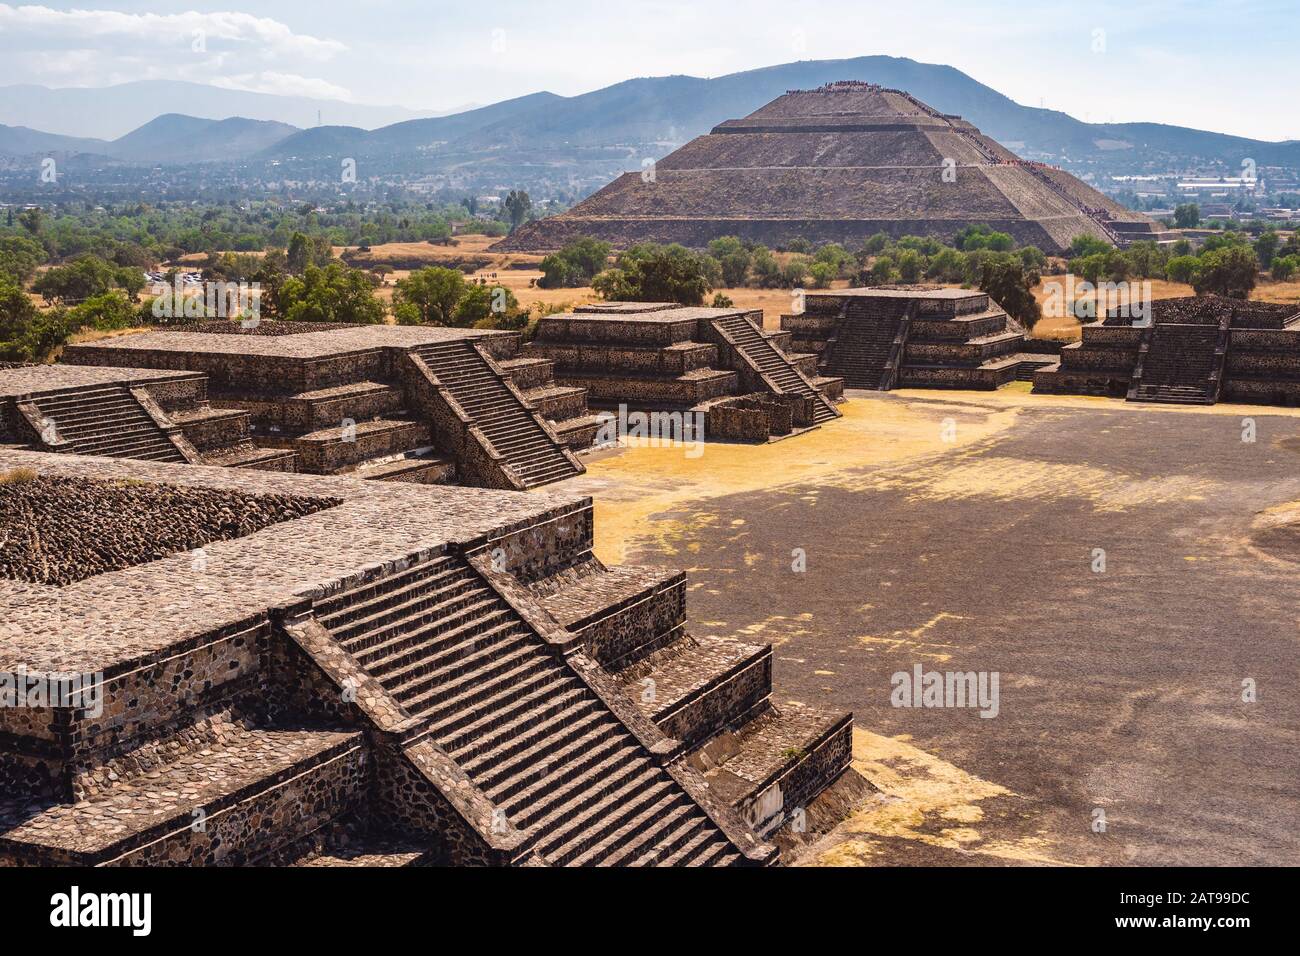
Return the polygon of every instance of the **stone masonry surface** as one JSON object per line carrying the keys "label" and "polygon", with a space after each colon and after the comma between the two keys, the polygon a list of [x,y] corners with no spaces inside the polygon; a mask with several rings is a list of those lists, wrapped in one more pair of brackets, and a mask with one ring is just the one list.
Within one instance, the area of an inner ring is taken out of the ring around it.
{"label": "stone masonry surface", "polygon": [[338,504],[339,500],[290,495],[252,495],[232,489],[197,489],[138,481],[119,481],[53,476],[17,469],[0,473],[0,576],[41,584],[63,585],[109,571],[127,568],[215,542],[239,538],[276,523],[301,517]]}

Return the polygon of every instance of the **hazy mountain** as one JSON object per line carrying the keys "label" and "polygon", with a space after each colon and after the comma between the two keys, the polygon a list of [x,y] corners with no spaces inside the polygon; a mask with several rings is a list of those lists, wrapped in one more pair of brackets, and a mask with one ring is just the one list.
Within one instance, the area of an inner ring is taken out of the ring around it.
{"label": "hazy mountain", "polygon": [[181,163],[238,160],[257,153],[271,145],[299,132],[298,128],[283,123],[234,117],[222,120],[214,120],[176,114],[164,114],[107,145],[105,152],[112,157],[127,161],[153,163]]}
{"label": "hazy mountain", "polygon": [[427,149],[464,138],[472,133],[497,124],[509,125],[522,120],[530,123],[566,99],[551,93],[541,92],[444,117],[411,120],[394,124],[369,132],[356,127],[328,126],[305,129],[267,149],[266,155],[276,157],[338,155],[346,152],[369,155],[376,153]]}
{"label": "hazy mountain", "polygon": [[39,154],[46,155],[68,153],[101,152],[108,145],[101,140],[58,135],[18,126],[0,125],[0,157],[22,157]]}
{"label": "hazy mountain", "polygon": [[394,106],[375,106],[309,98],[256,93],[178,81],[142,81],[97,88],[52,88],[35,85],[0,86],[0,123],[21,126],[66,135],[112,139],[120,137],[162,114],[173,113],[208,119],[221,119],[233,116],[284,123],[302,128],[322,123],[351,125],[371,129],[413,118],[436,116],[439,111],[416,111]]}

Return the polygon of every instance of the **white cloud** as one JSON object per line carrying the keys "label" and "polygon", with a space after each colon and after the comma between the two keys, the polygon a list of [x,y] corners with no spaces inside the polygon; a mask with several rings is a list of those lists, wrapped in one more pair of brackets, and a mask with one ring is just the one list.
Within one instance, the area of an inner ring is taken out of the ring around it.
{"label": "white cloud", "polygon": [[283,22],[240,12],[137,14],[106,10],[56,10],[45,6],[0,4],[0,83],[45,82],[54,85],[92,86],[146,79],[176,79],[246,90],[337,99],[352,99],[349,90],[328,80],[283,70],[284,65],[322,64],[349,50],[342,41],[299,33]]}
{"label": "white cloud", "polygon": [[263,55],[282,55],[325,61],[348,48],[342,42],[296,33],[283,22],[239,12],[159,14],[131,14],[107,10],[79,10],[60,11],[41,6],[13,6],[0,3],[0,30],[32,40],[44,39],[60,44],[110,39],[193,47],[195,39],[201,36],[206,43],[241,44]]}

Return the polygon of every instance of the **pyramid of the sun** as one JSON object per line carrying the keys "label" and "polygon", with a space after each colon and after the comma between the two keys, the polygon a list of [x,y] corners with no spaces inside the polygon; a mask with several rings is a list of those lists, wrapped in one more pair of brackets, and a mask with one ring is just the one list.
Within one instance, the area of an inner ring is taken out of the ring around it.
{"label": "pyramid of the sun", "polygon": [[861,82],[839,82],[811,91],[791,91],[743,119],[725,122],[644,170],[627,173],[565,213],[527,225],[496,246],[501,250],[549,251],[581,236],[594,236],[622,248],[639,241],[674,242],[697,248],[720,236],[733,235],[778,247],[797,237],[813,242],[851,242],[881,231],[893,236],[920,235],[948,239],[967,225],[985,224],[1054,253],[1083,233],[1121,244],[1141,238],[1164,239],[1153,222],[1124,208],[1060,169],[1023,161],[959,117],[942,114],[903,92]]}

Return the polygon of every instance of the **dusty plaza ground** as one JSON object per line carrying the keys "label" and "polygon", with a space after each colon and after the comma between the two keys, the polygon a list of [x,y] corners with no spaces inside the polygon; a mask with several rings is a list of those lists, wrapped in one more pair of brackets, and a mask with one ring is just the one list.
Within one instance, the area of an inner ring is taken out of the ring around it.
{"label": "dusty plaza ground", "polygon": [[[850,392],[843,418],[813,433],[761,447],[710,443],[697,458],[678,448],[636,446],[590,457],[587,475],[555,486],[555,491],[595,495],[597,552],[606,562],[660,563],[688,568],[693,632],[746,635],[775,644],[776,701],[853,710],[856,722],[854,764],[879,790],[835,829],[802,849],[800,863],[825,865],[1180,864],[1300,864],[1300,809],[1296,575],[1300,565],[1300,413],[1248,406],[1151,407],[1103,399],[1032,397],[1023,384],[995,392]],[[1002,685],[999,714],[984,720],[975,709],[897,709],[890,705],[891,675],[918,665],[938,671],[997,671]],[[806,572],[792,571],[793,549],[806,551]],[[1243,680],[1257,687],[1257,701],[1243,702]],[[1241,440],[1246,418],[1255,420],[1255,441]],[[1094,572],[1095,549],[1105,549],[1105,571]],[[1093,832],[1101,810],[1106,831]]]}

